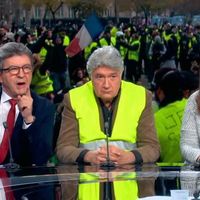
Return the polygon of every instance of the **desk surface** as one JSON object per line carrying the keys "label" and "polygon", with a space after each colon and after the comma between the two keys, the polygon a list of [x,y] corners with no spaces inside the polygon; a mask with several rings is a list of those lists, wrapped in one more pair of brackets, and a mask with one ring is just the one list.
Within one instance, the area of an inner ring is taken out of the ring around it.
{"label": "desk surface", "polygon": [[98,166],[82,166],[70,165],[51,167],[36,167],[5,170],[7,169],[0,169],[0,175],[1,179],[0,186],[0,199],[5,199],[11,192],[15,197],[15,199],[28,200],[26,199],[41,200],[51,200],[86,199],[113,199],[121,199],[126,200],[133,199],[144,199],[149,200],[170,199],[170,191],[176,189],[189,191],[189,196],[193,197],[195,194],[197,197],[200,190],[200,171],[192,166],[174,167],[164,166],[160,167],[156,165],[149,164],[141,166],[127,165],[119,166],[112,170],[103,170]]}

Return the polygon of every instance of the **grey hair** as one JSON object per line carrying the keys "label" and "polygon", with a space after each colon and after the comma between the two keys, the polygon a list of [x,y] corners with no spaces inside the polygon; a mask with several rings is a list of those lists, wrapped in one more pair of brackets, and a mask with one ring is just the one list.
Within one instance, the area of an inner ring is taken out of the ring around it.
{"label": "grey hair", "polygon": [[3,63],[5,59],[12,57],[16,55],[26,55],[30,58],[31,64],[33,64],[33,60],[32,53],[29,48],[24,45],[25,44],[13,42],[9,42],[0,47],[0,69],[4,68],[3,67]]}
{"label": "grey hair", "polygon": [[92,72],[92,71],[97,68],[101,66],[105,66],[117,69],[119,69],[122,73],[124,69],[124,65],[123,60],[118,50],[115,48],[111,46],[105,46],[100,48],[99,48],[94,51],[89,58],[87,62],[87,71],[90,77]]}

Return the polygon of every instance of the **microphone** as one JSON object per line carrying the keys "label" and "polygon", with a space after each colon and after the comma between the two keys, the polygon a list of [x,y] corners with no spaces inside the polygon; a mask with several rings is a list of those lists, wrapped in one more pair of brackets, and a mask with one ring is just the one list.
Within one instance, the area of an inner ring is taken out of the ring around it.
{"label": "microphone", "polygon": [[109,137],[108,139],[109,135],[109,120],[105,121],[104,125],[106,137],[106,162],[100,164],[100,168],[104,170],[109,171],[115,169],[116,166],[115,163],[110,160],[109,149]]}
{"label": "microphone", "polygon": [[199,200],[199,194],[200,192],[199,191],[195,191],[193,195],[194,199],[191,200]]}
{"label": "microphone", "polygon": [[193,195],[194,198],[190,199],[193,200],[200,200],[199,198],[200,194],[200,190],[198,188],[199,184],[198,177],[195,181],[195,189]]}
{"label": "microphone", "polygon": [[[10,156],[9,161],[9,163],[4,164],[4,167],[7,169],[18,169],[20,166],[16,163],[14,161],[12,151],[11,141],[9,140],[11,140],[8,128],[7,122],[3,122],[3,125],[6,131],[6,129],[8,130],[7,135],[8,133],[8,138],[9,152]],[[6,132],[5,133],[6,135]]]}

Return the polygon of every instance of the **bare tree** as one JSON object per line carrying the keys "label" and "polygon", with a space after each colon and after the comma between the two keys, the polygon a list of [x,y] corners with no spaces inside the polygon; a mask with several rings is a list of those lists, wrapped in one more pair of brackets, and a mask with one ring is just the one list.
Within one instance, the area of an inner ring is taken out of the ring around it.
{"label": "bare tree", "polygon": [[30,1],[24,0],[20,0],[22,5],[23,5],[23,7],[27,9],[32,7],[33,5],[38,6],[45,6],[45,10],[43,18],[44,19],[46,18],[46,14],[49,12],[51,13],[53,21],[54,24],[56,20],[56,14],[63,5],[64,4],[64,0],[42,0],[44,1],[36,0],[28,0]]}

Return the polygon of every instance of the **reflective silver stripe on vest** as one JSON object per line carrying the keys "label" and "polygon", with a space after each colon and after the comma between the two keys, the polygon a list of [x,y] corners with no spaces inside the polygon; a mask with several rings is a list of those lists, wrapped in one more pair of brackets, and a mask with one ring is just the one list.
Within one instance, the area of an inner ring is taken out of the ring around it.
{"label": "reflective silver stripe on vest", "polygon": [[[111,145],[114,145],[125,150],[132,150],[136,148],[136,144],[135,143],[131,143],[123,141],[109,141],[110,146]],[[80,144],[80,147],[90,150],[95,150],[102,146],[102,145],[106,145],[106,140],[96,140],[98,141],[91,142],[84,144]]]}

